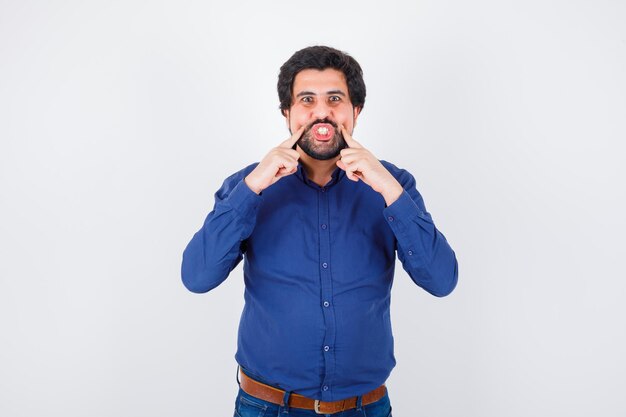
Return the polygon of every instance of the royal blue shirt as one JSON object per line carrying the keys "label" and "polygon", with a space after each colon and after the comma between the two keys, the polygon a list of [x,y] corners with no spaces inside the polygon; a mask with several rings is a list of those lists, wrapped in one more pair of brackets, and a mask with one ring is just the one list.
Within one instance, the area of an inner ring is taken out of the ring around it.
{"label": "royal blue shirt", "polygon": [[453,290],[457,282],[457,263],[455,255],[442,233],[436,228],[410,173],[387,162],[381,161],[404,188],[403,194],[388,207],[380,194],[361,181],[353,182],[337,167],[329,183],[322,187],[309,180],[301,165],[296,173],[281,179],[258,195],[249,189],[242,179],[256,167],[256,163],[227,178],[215,195],[215,206],[183,252],[182,281],[191,292],[205,293],[223,282],[240,261],[244,259],[245,304],[240,321],[236,359],[249,373],[283,389],[324,401],[334,401],[368,392],[384,383],[395,364],[390,316],[390,292],[393,281],[396,253],[406,271],[417,285],[435,296],[445,296]]}

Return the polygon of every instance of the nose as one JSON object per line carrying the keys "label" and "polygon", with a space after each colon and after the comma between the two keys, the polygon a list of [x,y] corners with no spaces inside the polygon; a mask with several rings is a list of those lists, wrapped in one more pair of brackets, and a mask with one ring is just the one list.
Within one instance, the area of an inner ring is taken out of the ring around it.
{"label": "nose", "polygon": [[323,119],[331,115],[331,110],[327,103],[321,100],[319,100],[316,104],[312,111],[312,116],[315,118],[319,119]]}

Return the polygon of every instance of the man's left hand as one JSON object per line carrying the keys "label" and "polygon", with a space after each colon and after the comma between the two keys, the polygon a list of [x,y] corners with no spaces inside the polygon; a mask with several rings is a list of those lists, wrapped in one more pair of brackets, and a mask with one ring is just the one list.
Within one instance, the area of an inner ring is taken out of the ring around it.
{"label": "man's left hand", "polygon": [[337,161],[337,166],[345,171],[348,178],[355,182],[361,180],[383,196],[388,207],[397,200],[404,190],[401,185],[371,152],[366,149],[352,137],[345,127],[341,124],[341,129],[344,139],[349,147],[340,151],[341,159]]}

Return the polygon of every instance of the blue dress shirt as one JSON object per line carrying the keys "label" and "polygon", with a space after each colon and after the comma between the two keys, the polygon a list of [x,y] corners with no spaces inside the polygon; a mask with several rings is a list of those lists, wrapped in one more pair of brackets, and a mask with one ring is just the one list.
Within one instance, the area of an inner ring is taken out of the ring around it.
{"label": "blue dress shirt", "polygon": [[380,161],[404,188],[403,194],[388,207],[380,194],[361,181],[354,182],[346,178],[344,170],[337,168],[328,184],[321,187],[308,179],[301,164],[295,174],[283,178],[258,195],[249,189],[243,180],[257,165],[251,165],[227,178],[215,196],[215,206],[183,252],[182,281],[191,292],[204,293],[218,286],[244,257],[245,304],[240,321],[236,359],[249,373],[283,389],[324,401],[334,401],[368,392],[384,383],[395,364],[390,316],[390,292],[393,280],[396,252],[404,268],[416,284],[435,296],[445,296],[453,290],[457,282],[457,260],[443,234],[437,230],[410,173],[385,161]]}

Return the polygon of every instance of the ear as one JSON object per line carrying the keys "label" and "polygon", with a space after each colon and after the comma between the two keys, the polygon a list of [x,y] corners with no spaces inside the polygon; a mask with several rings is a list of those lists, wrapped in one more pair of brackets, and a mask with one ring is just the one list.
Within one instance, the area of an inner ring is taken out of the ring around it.
{"label": "ear", "polygon": [[357,119],[360,114],[362,107],[354,107],[353,110],[353,116],[354,122],[353,120],[353,125],[356,126]]}
{"label": "ear", "polygon": [[291,133],[290,124],[290,114],[288,109],[286,110],[282,110],[282,113],[285,118],[286,125],[289,132]]}

